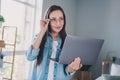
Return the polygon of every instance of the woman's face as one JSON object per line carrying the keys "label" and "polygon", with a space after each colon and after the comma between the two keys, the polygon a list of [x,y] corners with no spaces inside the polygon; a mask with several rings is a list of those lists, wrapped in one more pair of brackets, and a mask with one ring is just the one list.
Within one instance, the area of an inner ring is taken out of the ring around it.
{"label": "woman's face", "polygon": [[50,21],[51,31],[54,33],[58,33],[62,30],[64,23],[64,19],[63,14],[60,10],[56,10],[52,12],[51,11],[49,18],[50,16]]}

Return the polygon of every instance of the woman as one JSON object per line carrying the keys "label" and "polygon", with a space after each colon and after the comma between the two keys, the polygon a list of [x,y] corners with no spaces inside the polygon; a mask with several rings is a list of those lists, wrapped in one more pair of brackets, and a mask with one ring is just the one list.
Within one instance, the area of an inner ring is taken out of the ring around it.
{"label": "woman", "polygon": [[35,60],[35,62],[32,73],[30,79],[31,80],[69,80],[69,74],[81,68],[80,58],[75,58],[75,60],[68,65],[65,65],[57,63],[49,59],[50,58],[54,58],[58,59],[60,55],[61,50],[63,46],[64,41],[66,36],[65,26],[66,24],[66,20],[65,15],[63,10],[60,6],[54,5],[53,5],[49,7],[45,15],[45,19],[42,19],[40,22],[41,31],[39,33],[34,39],[34,41],[27,52],[27,59],[31,61]]}

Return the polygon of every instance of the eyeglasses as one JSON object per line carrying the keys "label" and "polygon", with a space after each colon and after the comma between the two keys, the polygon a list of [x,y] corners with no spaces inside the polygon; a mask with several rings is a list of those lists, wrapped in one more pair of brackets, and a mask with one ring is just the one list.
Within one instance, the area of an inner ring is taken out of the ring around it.
{"label": "eyeglasses", "polygon": [[62,23],[64,22],[64,18],[60,17],[59,19],[54,18],[50,19],[50,22],[56,24],[57,22]]}

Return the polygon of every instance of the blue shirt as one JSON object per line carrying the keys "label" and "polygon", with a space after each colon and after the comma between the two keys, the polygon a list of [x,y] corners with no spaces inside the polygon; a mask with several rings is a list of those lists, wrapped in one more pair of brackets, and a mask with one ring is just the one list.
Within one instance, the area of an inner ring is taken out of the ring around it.
{"label": "blue shirt", "polygon": [[[39,63],[41,64],[36,66],[36,63],[34,62],[34,66],[32,72],[30,76],[30,79],[28,80],[47,80],[48,72],[49,68],[48,70],[50,61],[48,58],[50,55],[51,57],[52,49],[52,44],[53,40],[51,35],[48,35],[45,45],[43,53],[43,58],[41,63]],[[69,77],[70,77],[67,71],[66,72],[66,67],[68,67],[63,64],[55,63],[54,66],[54,79],[52,80],[70,80]],[[41,49],[33,49],[31,45],[30,47],[26,53],[27,58],[29,61],[33,61],[33,60],[35,61],[37,60],[37,56],[40,50]],[[60,37],[58,37],[58,44],[56,54],[56,58],[59,58],[61,50],[60,48],[61,44],[61,40],[62,41]],[[37,36],[33,39],[35,40],[37,37]]]}

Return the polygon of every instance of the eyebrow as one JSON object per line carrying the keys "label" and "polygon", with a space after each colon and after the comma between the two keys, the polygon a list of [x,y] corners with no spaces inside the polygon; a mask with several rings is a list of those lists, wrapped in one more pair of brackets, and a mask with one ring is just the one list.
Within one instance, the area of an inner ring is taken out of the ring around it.
{"label": "eyebrow", "polygon": [[51,20],[56,19],[55,17],[50,17],[52,18],[48,18]]}
{"label": "eyebrow", "polygon": [[[58,18],[65,18],[61,16],[61,17]],[[53,18],[57,18],[55,17],[50,17]]]}

